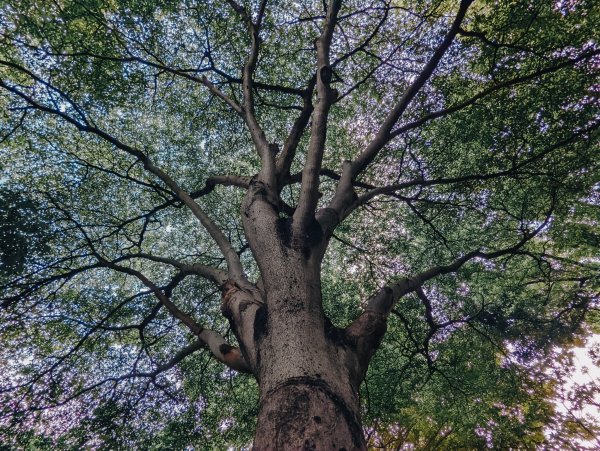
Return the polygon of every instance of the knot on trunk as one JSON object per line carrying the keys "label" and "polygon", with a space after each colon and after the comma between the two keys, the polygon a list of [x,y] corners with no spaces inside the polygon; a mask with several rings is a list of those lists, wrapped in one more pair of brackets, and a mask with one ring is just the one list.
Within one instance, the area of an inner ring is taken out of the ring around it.
{"label": "knot on trunk", "polygon": [[[249,209],[256,200],[261,200],[267,203],[274,211],[278,212],[281,201],[275,187],[268,185],[263,181],[259,180],[257,176],[254,176],[249,183],[249,187],[252,194],[251,199],[246,209]],[[277,144],[269,145],[269,152],[278,152],[278,148]]]}
{"label": "knot on trunk", "polygon": [[252,371],[240,349],[232,346],[226,343],[224,343],[219,346],[218,350],[222,354],[217,358],[231,368],[239,372],[251,374]]}
{"label": "knot on trunk", "polygon": [[231,305],[230,307],[230,302],[235,293],[240,290],[233,281],[229,280],[223,284],[220,288],[222,293],[221,310],[222,313],[225,317],[230,318],[232,314]]}
{"label": "knot on trunk", "polygon": [[263,303],[257,298],[256,293],[253,293],[246,289],[239,287],[233,280],[229,280],[219,287],[222,293],[221,308],[221,312],[226,318],[231,319],[233,315],[234,309],[236,307],[241,311],[245,310],[249,304],[263,305]]}

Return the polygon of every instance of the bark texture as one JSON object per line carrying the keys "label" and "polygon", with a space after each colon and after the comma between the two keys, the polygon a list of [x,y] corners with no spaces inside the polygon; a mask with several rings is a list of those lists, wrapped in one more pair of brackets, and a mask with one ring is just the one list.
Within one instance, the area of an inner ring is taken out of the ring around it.
{"label": "bark texture", "polygon": [[362,434],[360,422],[356,414],[356,406],[348,406],[339,394],[335,393],[321,378],[290,378],[261,396],[261,408],[254,446],[258,450],[305,449],[309,450],[326,449],[343,450],[366,449]]}
{"label": "bark texture", "polygon": [[355,324],[344,330],[333,327],[322,311],[320,272],[321,261],[327,241],[316,221],[301,236],[296,235],[292,219],[281,219],[260,184],[255,184],[255,189],[248,194],[242,210],[247,237],[261,272],[261,279],[260,302],[244,293],[243,289],[229,288],[224,295],[224,303],[242,349],[260,386],[260,409],[254,445],[255,449],[366,449],[360,420],[358,389],[363,378],[372,345],[377,343],[385,330],[385,321],[369,321],[369,328],[362,328]]}
{"label": "bark texture", "polygon": [[[357,449],[364,448],[358,411],[359,405],[357,387],[352,382],[347,360],[348,349],[340,336],[328,326],[320,309],[320,287],[318,273],[301,264],[294,267],[282,268],[281,274],[272,279],[274,283],[266,283],[266,304],[255,322],[255,339],[258,349],[256,372],[261,394],[260,409],[255,445],[259,449]],[[302,256],[295,255],[294,261],[302,260]]]}

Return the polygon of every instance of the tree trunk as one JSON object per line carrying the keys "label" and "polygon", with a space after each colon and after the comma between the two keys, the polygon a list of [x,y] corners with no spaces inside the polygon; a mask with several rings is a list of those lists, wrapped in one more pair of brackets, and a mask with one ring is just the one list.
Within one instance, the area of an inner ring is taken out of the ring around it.
{"label": "tree trunk", "polygon": [[260,386],[260,409],[254,445],[256,450],[283,449],[326,449],[344,450],[365,449],[359,413],[358,385],[351,370],[352,360],[341,332],[329,325],[322,312],[319,274],[306,265],[299,265],[294,268],[284,266],[287,261],[282,261],[282,271],[274,278],[269,277],[265,280],[266,302],[260,313],[256,315],[255,332],[257,359],[255,371]]}
{"label": "tree trunk", "polygon": [[285,449],[324,449],[347,450],[366,449],[360,420],[358,388],[363,379],[367,360],[372,354],[361,352],[368,340],[368,349],[373,348],[373,339],[363,340],[363,326],[343,330],[333,327],[322,311],[320,276],[321,263],[327,241],[317,223],[299,236],[294,236],[292,219],[281,219],[260,182],[253,184],[242,208],[245,232],[260,271],[262,283],[260,302],[229,302],[226,309],[244,353],[258,382],[260,390],[260,409],[254,446],[256,450]]}
{"label": "tree trunk", "polygon": [[355,406],[349,407],[339,394],[334,393],[321,378],[301,377],[287,379],[277,387],[265,393],[261,391],[261,403],[254,445],[255,450],[311,449],[345,450],[366,449]]}

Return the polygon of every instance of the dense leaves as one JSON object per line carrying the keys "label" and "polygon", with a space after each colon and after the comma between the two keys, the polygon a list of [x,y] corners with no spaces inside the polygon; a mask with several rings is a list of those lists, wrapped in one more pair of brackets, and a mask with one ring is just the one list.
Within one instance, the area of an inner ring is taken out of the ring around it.
{"label": "dense leaves", "polygon": [[[243,230],[240,209],[245,189],[262,165],[243,120],[231,105],[245,98],[242,73],[251,44],[245,24],[230,5],[188,1],[100,0],[9,0],[0,3],[0,292],[0,440],[7,448],[66,449],[164,449],[244,447],[251,443],[258,409],[256,381],[220,365],[155,295],[161,290],[185,315],[235,341],[221,310],[220,288],[194,271],[193,265],[227,269],[225,256],[177,191],[151,168],[155,165],[196,201],[230,242],[252,282],[261,277]],[[364,430],[370,445],[384,448],[459,449],[591,446],[599,425],[582,418],[579,412],[598,402],[597,387],[581,387],[567,395],[562,392],[574,365],[568,350],[599,330],[600,163],[599,146],[600,5],[593,1],[478,1],[472,4],[449,49],[392,128],[384,147],[354,182],[355,208],[333,233],[322,267],[323,308],[334,326],[346,327],[365,309],[365,301],[379,288],[478,253],[397,300],[388,321],[388,330],[362,385]],[[415,82],[446,35],[458,8],[456,1],[343,1],[331,46],[333,103],[329,118],[319,189],[322,208],[334,197],[345,160],[355,159],[374,137],[389,112]],[[303,106],[314,101],[315,45],[325,13],[322,2],[268,2],[260,33],[260,50],[253,85],[256,118],[279,154]],[[297,205],[309,138],[305,132],[282,183],[279,215],[287,218]],[[570,396],[571,412],[556,407],[559,395]],[[256,18],[258,2],[241,2]],[[132,273],[141,272],[157,290]]]}

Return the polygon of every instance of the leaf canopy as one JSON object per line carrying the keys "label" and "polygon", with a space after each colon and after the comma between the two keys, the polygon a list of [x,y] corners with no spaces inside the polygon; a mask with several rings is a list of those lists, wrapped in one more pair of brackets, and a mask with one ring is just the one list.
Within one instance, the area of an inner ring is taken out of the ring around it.
{"label": "leaf canopy", "polygon": [[[251,43],[245,26],[231,6],[214,2],[123,0],[6,0],[0,3],[0,250],[2,294],[0,312],[0,439],[10,448],[175,449],[241,447],[251,442],[257,414],[257,385],[251,377],[227,370],[194,342],[192,334],[168,312],[140,280],[99,263],[98,256],[144,274],[188,316],[236,341],[220,311],[221,294],[212,282],[193,275],[193,264],[225,270],[228,263],[211,235],[166,182],[147,169],[146,157],[193,197],[230,241],[251,281],[261,277],[244,234],[240,212],[245,189],[214,178],[227,175],[251,179],[262,166],[242,117],[226,102],[244,99],[242,73]],[[422,284],[422,288],[401,298],[393,310],[383,342],[370,367],[362,389],[364,428],[372,446],[430,449],[532,448],[540,446],[575,446],[568,439],[592,440],[599,426],[556,408],[556,397],[573,364],[566,351],[598,330],[600,217],[599,133],[600,7],[596,1],[475,0],[446,54],[390,132],[390,139],[354,184],[358,207],[335,229],[322,268],[323,309],[335,326],[347,326],[364,310],[364,301],[382,285],[453,262],[475,251],[498,258],[477,257]],[[459,6],[450,0],[343,2],[332,45],[332,84],[337,96],[329,115],[318,206],[326,207],[335,194],[344,160],[354,159],[370,143],[388,113],[417,78],[444,37]],[[268,2],[260,34],[260,50],[254,76],[255,114],[269,141],[283,148],[316,70],[314,45],[325,13],[322,2]],[[298,204],[300,172],[307,161],[309,136],[306,132],[300,139],[280,200],[292,208]],[[257,15],[258,2],[246,1],[242,6]],[[572,398],[594,400],[596,389]]]}

